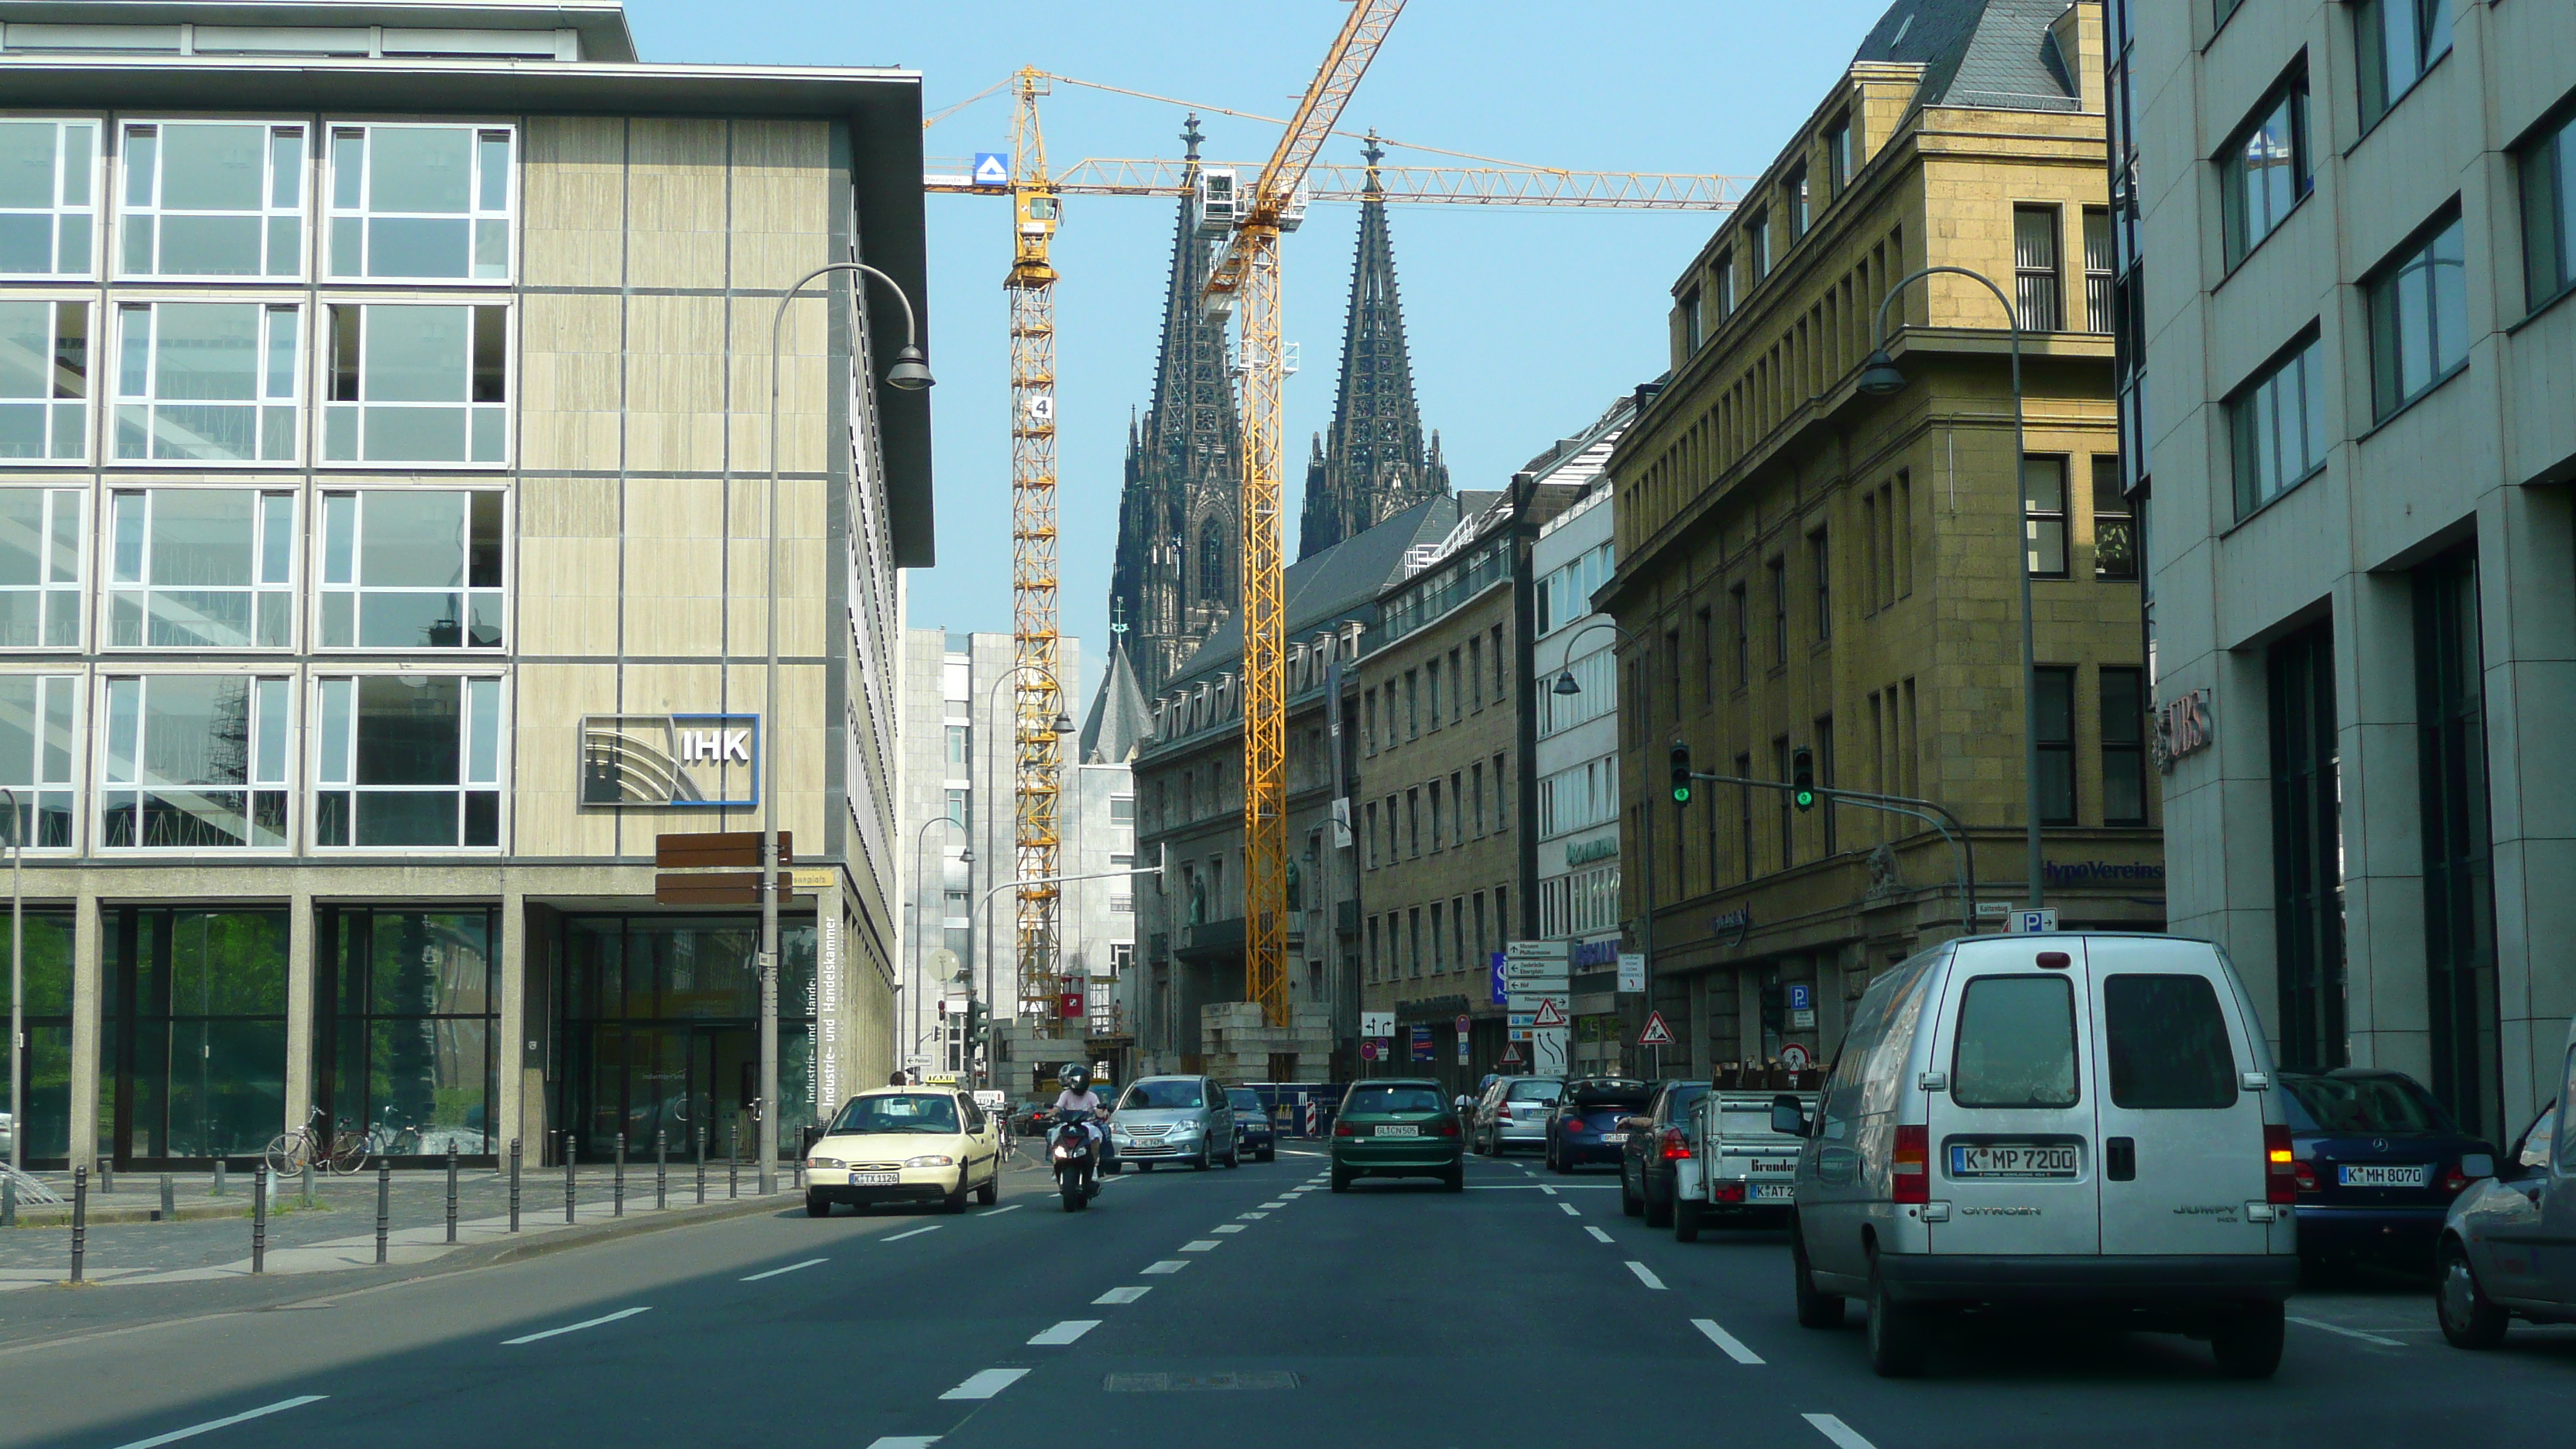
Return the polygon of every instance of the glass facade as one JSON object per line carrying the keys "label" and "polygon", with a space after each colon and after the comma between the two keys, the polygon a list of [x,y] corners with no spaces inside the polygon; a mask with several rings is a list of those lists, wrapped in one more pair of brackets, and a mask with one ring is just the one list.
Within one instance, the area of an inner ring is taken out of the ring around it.
{"label": "glass facade", "polygon": [[288,913],[280,908],[218,909],[125,906],[104,910],[103,969],[109,992],[103,1010],[101,1093],[102,1144],[120,1168],[221,1159],[249,1164],[282,1128],[285,1103]]}
{"label": "glass facade", "polygon": [[317,971],[316,1013],[317,1100],[330,1120],[366,1133],[372,1151],[399,1157],[494,1156],[493,1124],[497,1120],[496,1043],[500,989],[498,961],[499,912],[489,906],[436,909],[325,908],[319,925],[325,968]]}
{"label": "glass facade", "polygon": [[[29,1166],[39,1168],[67,1166],[70,1125],[72,970],[74,919],[70,912],[27,910],[23,922],[23,986],[27,1043],[24,1061],[14,1059],[5,1031],[0,1031],[0,1069],[18,1073],[26,1117],[14,1126],[24,1139],[23,1157]],[[0,916],[0,933],[6,930],[6,916]],[[5,938],[0,938],[0,952],[6,949]]]}

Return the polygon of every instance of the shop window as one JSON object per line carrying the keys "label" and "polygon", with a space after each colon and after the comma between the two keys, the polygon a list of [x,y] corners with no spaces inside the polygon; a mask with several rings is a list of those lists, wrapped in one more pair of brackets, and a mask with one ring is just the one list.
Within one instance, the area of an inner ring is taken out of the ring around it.
{"label": "shop window", "polygon": [[290,304],[211,302],[161,302],[120,304],[113,458],[122,461],[231,463],[292,461],[296,455],[300,309]]}
{"label": "shop window", "polygon": [[86,303],[66,301],[0,301],[0,462],[76,462],[85,458],[89,388],[89,309]]}
{"label": "shop window", "polygon": [[323,412],[323,458],[326,462],[493,464],[505,462],[508,400],[507,308],[499,305],[340,304],[329,307],[328,390]]}
{"label": "shop window", "polygon": [[505,129],[414,125],[334,126],[330,129],[330,194],[327,275],[334,279],[507,281],[511,273],[512,133]]}
{"label": "shop window", "polygon": [[499,843],[499,761],[502,730],[501,683],[498,679],[383,675],[321,680],[314,839],[317,846],[496,847]]}
{"label": "shop window", "polygon": [[93,275],[99,124],[91,120],[0,119],[0,276],[19,279]]}
{"label": "shop window", "polygon": [[325,1085],[318,1098],[328,1117],[367,1134],[371,1151],[396,1158],[442,1159],[450,1149],[467,1158],[494,1154],[495,1086],[494,1037],[498,1026],[497,912],[489,908],[424,911],[360,909],[328,910],[323,925],[327,966],[316,977],[322,997],[314,1016],[325,1038],[316,1043]]}
{"label": "shop window", "polygon": [[320,643],[325,648],[497,648],[502,644],[503,494],[497,491],[384,489],[323,495]]}
{"label": "shop window", "polygon": [[114,493],[110,500],[107,645],[124,648],[286,648],[292,644],[293,564],[296,542],[294,494],[231,488],[174,488]]}
{"label": "shop window", "polygon": [[23,1062],[13,1059],[4,1040],[0,1040],[0,1061],[16,1071],[23,1113],[13,1124],[26,1167],[39,1169],[68,1166],[69,1144],[74,917],[72,912],[29,909],[23,913],[21,961],[25,1055]]}
{"label": "shop window", "polygon": [[257,1159],[285,1119],[288,918],[283,909],[175,909],[132,906],[102,910],[102,966],[107,988],[102,1023],[102,1136],[121,1167],[227,1159],[239,1167]]}
{"label": "shop window", "polygon": [[214,674],[167,674],[108,679],[105,690],[106,733],[102,781],[100,843],[106,848],[218,849],[286,845],[290,687],[288,679]]}
{"label": "shop window", "polygon": [[231,121],[180,121],[125,125],[122,144],[121,273],[129,277],[295,277],[301,275],[305,134],[303,126]]}
{"label": "shop window", "polygon": [[77,490],[63,489],[0,488],[0,648],[74,648],[79,644],[81,496]]}
{"label": "shop window", "polygon": [[14,792],[20,816],[13,830],[0,808],[0,832],[29,848],[61,848],[71,846],[75,756],[79,743],[74,732],[81,682],[76,676],[0,675],[0,781]]}
{"label": "shop window", "polygon": [[2463,221],[2455,214],[2425,239],[2414,245],[2364,284],[2369,306],[2374,416],[2384,419],[2467,364],[2468,332]]}

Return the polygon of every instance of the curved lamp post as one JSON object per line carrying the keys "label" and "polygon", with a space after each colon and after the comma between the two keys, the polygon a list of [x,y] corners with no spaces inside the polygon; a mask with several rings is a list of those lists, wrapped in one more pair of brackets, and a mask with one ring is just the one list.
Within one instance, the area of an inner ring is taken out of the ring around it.
{"label": "curved lamp post", "polygon": [[[1886,312],[1908,284],[1940,273],[1962,276],[1980,283],[2004,308],[2011,334],[2011,379],[2014,407],[2014,476],[2016,493],[2025,487],[2021,474],[2026,455],[2021,358],[2023,333],[2014,304],[1999,286],[1981,273],[1959,266],[1939,265],[1917,270],[1890,286],[1877,311],[1871,352],[1855,385],[1861,393],[1884,398],[1904,389],[1907,380],[1885,348]],[[2040,814],[2034,617],[2028,557],[2015,568],[2019,578],[2025,739],[2027,890],[2029,907],[2036,910],[2043,905],[2044,883]]]}
{"label": "curved lamp post", "polygon": [[[1644,867],[1640,940],[1644,950],[1644,1004],[1649,1012],[1653,1011],[1655,859],[1658,851],[1652,838],[1654,797],[1652,791],[1645,791],[1641,819],[1645,839],[1640,842]],[[1610,629],[1628,646],[1637,643],[1635,636],[1611,619],[1603,618],[1581,626],[1567,635],[1560,659],[1560,671],[1550,691],[1557,696],[1579,696],[1581,688],[1570,672],[1572,644],[1584,634],[1597,629]],[[1649,673],[1638,726],[1640,740],[1651,725],[1651,677]],[[1530,772],[1535,780],[1535,761]]]}
{"label": "curved lamp post", "polygon": [[[916,832],[916,895],[914,911],[916,930],[920,939],[926,941],[928,934],[928,894],[921,889],[921,858],[924,852],[924,842],[931,826],[945,823],[967,832],[968,844],[958,859],[968,867],[968,890],[972,889],[972,866],[975,861],[970,827],[944,812],[925,821],[922,829]],[[920,996],[916,993],[912,1006],[913,1019],[909,1050],[917,1050],[920,1043],[919,1020]],[[924,952],[917,943],[916,952],[917,975],[923,962]],[[941,902],[944,907],[944,871]],[[944,920],[944,908],[939,915]]]}
{"label": "curved lamp post", "polygon": [[887,387],[914,392],[934,384],[918,341],[917,317],[911,300],[888,274],[860,262],[834,262],[813,269],[785,291],[774,312],[769,357],[770,382],[768,488],[765,514],[767,610],[763,727],[766,734],[759,763],[762,794],[760,1001],[760,1086],[758,1190],[765,1196],[776,1191],[778,1135],[778,971],[779,965],[777,739],[779,591],[778,587],[779,421],[781,390],[779,361],[783,322],[790,304],[816,279],[836,271],[876,279],[898,299],[905,317],[906,340],[883,379]]}

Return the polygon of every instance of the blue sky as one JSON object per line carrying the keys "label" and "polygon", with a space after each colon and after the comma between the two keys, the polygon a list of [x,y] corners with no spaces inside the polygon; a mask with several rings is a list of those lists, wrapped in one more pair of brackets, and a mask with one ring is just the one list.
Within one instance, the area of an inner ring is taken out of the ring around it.
{"label": "blue sky", "polygon": [[[1341,128],[1518,161],[1580,169],[1757,174],[1813,108],[1889,0],[1620,0],[1614,4],[1416,0],[1399,20],[1344,116]],[[1663,371],[1670,284],[1717,223],[1714,214],[1405,206],[1391,219],[1421,414],[1439,432],[1456,487],[1494,488],[1531,455],[1592,419],[1615,395]],[[1233,3],[1002,4],[963,0],[900,4],[767,0],[735,5],[628,0],[629,18],[648,61],[899,65],[923,72],[926,108],[935,112],[1031,64],[1057,73],[1274,116],[1287,114],[1346,13],[1336,0]],[[1085,694],[1107,643],[1106,601],[1127,422],[1149,400],[1176,203],[1160,199],[1072,198],[1057,242],[1063,630],[1083,638]],[[912,625],[1007,632],[1010,626],[1006,310],[1000,282],[1008,261],[1007,205],[981,197],[928,199],[939,567],[911,575]],[[1286,335],[1304,354],[1288,392],[1290,557],[1308,438],[1329,420],[1356,229],[1356,207],[1321,205],[1286,245]],[[1179,155],[1180,108],[1061,86],[1042,106],[1051,160]],[[925,137],[932,156],[1007,150],[1011,103],[998,94],[941,121]],[[1257,162],[1269,154],[1276,128],[1210,114],[1206,155]],[[1356,162],[1357,142],[1335,140],[1325,159]]]}

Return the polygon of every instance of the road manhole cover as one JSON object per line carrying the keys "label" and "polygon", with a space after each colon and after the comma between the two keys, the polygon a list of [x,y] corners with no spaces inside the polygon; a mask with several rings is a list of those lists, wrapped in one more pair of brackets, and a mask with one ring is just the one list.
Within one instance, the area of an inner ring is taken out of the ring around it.
{"label": "road manhole cover", "polygon": [[1107,1374],[1104,1379],[1105,1391],[1134,1393],[1292,1389],[1298,1386],[1297,1375],[1287,1371],[1231,1371],[1197,1374],[1151,1372]]}

